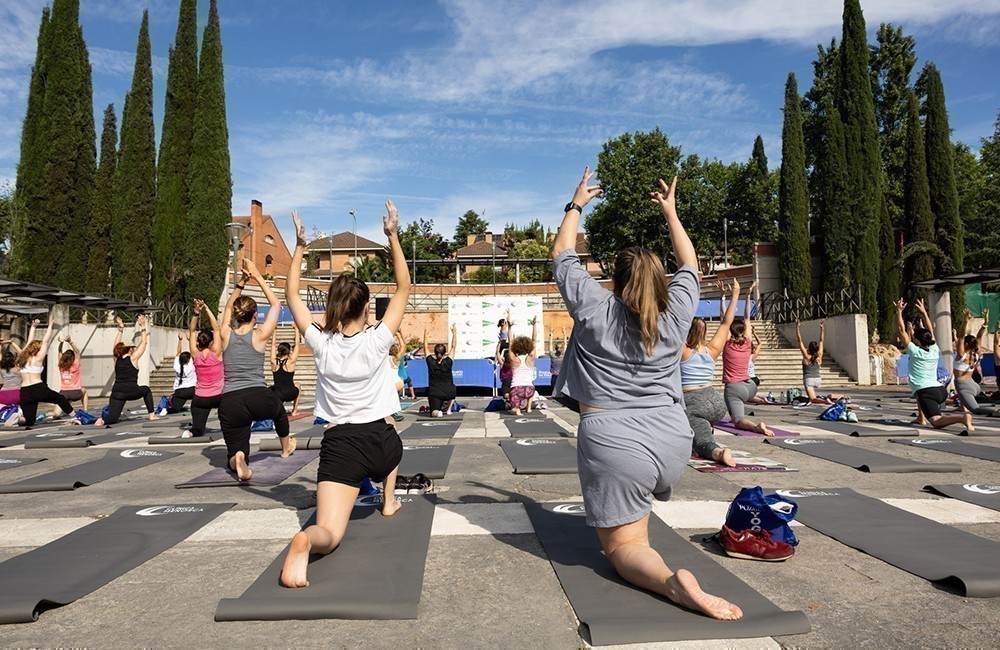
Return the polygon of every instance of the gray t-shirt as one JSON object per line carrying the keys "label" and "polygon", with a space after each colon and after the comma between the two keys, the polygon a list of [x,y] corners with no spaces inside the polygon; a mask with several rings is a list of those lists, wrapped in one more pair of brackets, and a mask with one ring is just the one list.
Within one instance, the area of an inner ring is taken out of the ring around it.
{"label": "gray t-shirt", "polygon": [[695,313],[700,294],[697,270],[691,265],[681,266],[668,285],[668,307],[660,316],[660,339],[651,355],[647,355],[642,343],[640,326],[636,315],[628,309],[620,298],[600,286],[581,265],[578,254],[571,248],[559,254],[552,263],[555,280],[575,324],[564,357],[562,370],[555,391],[595,408],[612,409],[661,407],[683,402],[679,365],[681,352]]}

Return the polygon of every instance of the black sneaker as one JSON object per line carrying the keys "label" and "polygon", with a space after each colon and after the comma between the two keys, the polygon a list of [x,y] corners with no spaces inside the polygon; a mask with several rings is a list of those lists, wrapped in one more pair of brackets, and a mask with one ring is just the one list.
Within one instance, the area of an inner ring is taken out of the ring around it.
{"label": "black sneaker", "polygon": [[427,477],[422,473],[418,473],[412,477],[407,494],[416,495],[424,494],[431,491],[434,485],[432,480]]}
{"label": "black sneaker", "polygon": [[407,494],[412,484],[414,478],[402,475],[397,475],[394,492],[396,494]]}

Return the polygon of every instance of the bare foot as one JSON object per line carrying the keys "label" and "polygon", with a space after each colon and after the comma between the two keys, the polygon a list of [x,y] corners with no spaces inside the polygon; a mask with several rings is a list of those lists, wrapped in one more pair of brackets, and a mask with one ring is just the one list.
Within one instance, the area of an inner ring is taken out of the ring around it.
{"label": "bare foot", "polygon": [[233,458],[231,464],[240,481],[246,481],[252,478],[253,474],[248,465],[244,453],[240,450]]}
{"label": "bare foot", "polygon": [[729,467],[735,467],[736,463],[733,459],[731,449],[719,447],[712,451],[712,458],[715,462],[720,463]]}
{"label": "bare foot", "polygon": [[103,418],[99,418],[94,422],[93,426],[96,427],[101,427],[105,424]]}
{"label": "bare foot", "polygon": [[298,415],[298,411],[293,409],[290,414],[291,417],[294,417]]}
{"label": "bare foot", "polygon": [[392,495],[383,495],[383,506],[381,512],[382,516],[393,516],[402,506],[401,502]]}
{"label": "bare foot", "polygon": [[969,432],[975,431],[972,420],[972,417],[970,413],[966,413],[964,416],[964,422],[965,426]]}
{"label": "bare foot", "polygon": [[293,538],[290,544],[281,573],[280,581],[283,586],[290,588],[308,587],[307,572],[309,554],[311,547],[305,531],[300,531]]}
{"label": "bare foot", "polygon": [[672,601],[686,608],[703,613],[713,618],[721,620],[737,620],[743,617],[743,611],[737,606],[719,597],[703,592],[693,574],[684,569],[680,569],[669,578],[666,582],[667,597]]}
{"label": "bare foot", "polygon": [[152,421],[158,420],[161,418],[154,413],[150,413],[148,417],[149,420]]}
{"label": "bare foot", "polygon": [[767,426],[764,422],[760,422],[758,426],[758,432],[766,436],[774,436],[774,434]]}
{"label": "bare foot", "polygon": [[519,416],[521,415],[521,413],[520,409],[513,409],[512,411],[514,415]]}
{"label": "bare foot", "polygon": [[297,439],[293,436],[287,436],[288,443],[288,447],[287,451],[282,451],[280,455],[281,458],[286,458],[291,455],[297,447]]}

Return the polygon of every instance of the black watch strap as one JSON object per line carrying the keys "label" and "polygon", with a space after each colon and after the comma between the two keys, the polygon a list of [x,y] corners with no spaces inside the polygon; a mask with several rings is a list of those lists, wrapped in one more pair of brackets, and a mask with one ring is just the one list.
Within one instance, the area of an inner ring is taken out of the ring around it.
{"label": "black watch strap", "polygon": [[576,210],[582,214],[583,208],[572,201],[566,205],[564,209],[564,214],[572,210]]}

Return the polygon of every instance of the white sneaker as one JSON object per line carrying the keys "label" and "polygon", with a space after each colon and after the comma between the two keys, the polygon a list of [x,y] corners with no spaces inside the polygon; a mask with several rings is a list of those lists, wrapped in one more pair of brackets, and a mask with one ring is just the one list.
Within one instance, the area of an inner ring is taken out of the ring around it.
{"label": "white sneaker", "polygon": [[194,437],[192,432],[190,430],[187,430],[183,431],[180,437],[183,438],[190,438]]}

